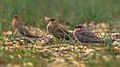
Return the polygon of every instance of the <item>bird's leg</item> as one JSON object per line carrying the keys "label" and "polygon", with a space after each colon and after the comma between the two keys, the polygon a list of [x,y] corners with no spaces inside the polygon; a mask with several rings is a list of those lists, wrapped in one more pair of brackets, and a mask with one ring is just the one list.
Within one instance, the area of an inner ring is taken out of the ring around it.
{"label": "bird's leg", "polygon": [[78,42],[76,38],[74,39],[76,40],[72,41],[73,45],[73,49],[75,53],[76,51],[77,42]]}
{"label": "bird's leg", "polygon": [[74,51],[76,51],[76,42],[74,45],[74,49],[73,47]]}

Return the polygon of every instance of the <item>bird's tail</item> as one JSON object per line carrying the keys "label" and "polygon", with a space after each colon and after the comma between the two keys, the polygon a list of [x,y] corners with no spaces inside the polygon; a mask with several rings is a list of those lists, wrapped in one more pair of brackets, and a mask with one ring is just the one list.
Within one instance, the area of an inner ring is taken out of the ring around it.
{"label": "bird's tail", "polygon": [[19,32],[24,36],[34,38],[41,38],[45,36],[39,36],[31,34],[25,27],[22,26],[18,28]]}
{"label": "bird's tail", "polygon": [[107,38],[108,39],[102,38],[101,37],[101,42],[104,43],[108,42],[112,42],[117,41],[115,39],[111,39]]}

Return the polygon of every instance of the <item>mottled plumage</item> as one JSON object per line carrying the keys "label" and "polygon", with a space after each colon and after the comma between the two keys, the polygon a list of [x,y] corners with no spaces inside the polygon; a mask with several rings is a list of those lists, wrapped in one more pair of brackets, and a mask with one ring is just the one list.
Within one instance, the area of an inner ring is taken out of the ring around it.
{"label": "mottled plumage", "polygon": [[27,30],[18,16],[14,16],[12,23],[12,27],[16,30],[22,35],[27,37],[40,38],[42,36],[36,36],[30,33],[28,29]]}
{"label": "mottled plumage", "polygon": [[77,41],[81,43],[98,43],[102,42],[100,38],[95,35],[94,33],[90,32],[87,28],[82,25],[77,25],[75,28],[75,29],[73,33],[74,36]]}
{"label": "mottled plumage", "polygon": [[60,38],[64,39],[69,40],[73,38],[73,34],[66,29],[59,25],[58,23],[59,21],[55,18],[50,19],[48,20],[49,22],[47,26],[47,31],[54,36],[60,39]]}

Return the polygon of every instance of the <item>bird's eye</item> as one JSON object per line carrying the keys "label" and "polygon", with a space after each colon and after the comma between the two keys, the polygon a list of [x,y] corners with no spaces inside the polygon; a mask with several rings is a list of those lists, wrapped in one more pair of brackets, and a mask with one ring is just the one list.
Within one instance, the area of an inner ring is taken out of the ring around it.
{"label": "bird's eye", "polygon": [[55,19],[51,19],[51,21],[55,21]]}
{"label": "bird's eye", "polygon": [[82,26],[79,26],[79,28],[82,28]]}

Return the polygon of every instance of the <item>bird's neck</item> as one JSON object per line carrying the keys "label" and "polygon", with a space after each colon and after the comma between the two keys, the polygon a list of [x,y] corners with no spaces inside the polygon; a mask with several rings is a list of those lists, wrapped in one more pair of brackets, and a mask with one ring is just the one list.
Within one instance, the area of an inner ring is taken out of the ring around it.
{"label": "bird's neck", "polygon": [[76,28],[74,31],[74,32],[78,32],[82,30],[80,28]]}

